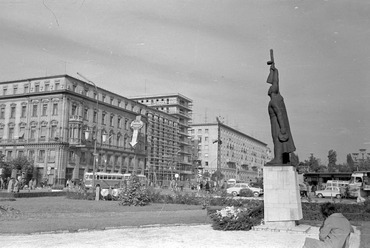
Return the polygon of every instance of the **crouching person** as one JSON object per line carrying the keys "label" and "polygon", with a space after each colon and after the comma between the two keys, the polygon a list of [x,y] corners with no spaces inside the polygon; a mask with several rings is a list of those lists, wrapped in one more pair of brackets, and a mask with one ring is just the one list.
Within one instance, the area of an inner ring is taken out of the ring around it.
{"label": "crouching person", "polygon": [[341,213],[337,213],[336,206],[331,203],[326,203],[321,206],[321,212],[324,218],[323,224],[320,228],[319,236],[319,240],[314,239],[310,238],[306,238],[303,248],[349,248],[349,242],[350,234],[354,232],[353,228],[350,223]]}

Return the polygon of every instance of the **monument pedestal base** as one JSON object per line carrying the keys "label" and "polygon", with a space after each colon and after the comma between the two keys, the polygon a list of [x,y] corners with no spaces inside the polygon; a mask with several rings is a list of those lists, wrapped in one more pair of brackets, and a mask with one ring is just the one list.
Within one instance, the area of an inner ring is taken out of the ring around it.
{"label": "monument pedestal base", "polygon": [[270,166],[266,165],[263,172],[264,178],[264,216],[265,226],[274,229],[291,229],[296,226],[296,221],[297,221],[303,218],[302,211],[301,202],[296,169],[290,165],[273,165]]}

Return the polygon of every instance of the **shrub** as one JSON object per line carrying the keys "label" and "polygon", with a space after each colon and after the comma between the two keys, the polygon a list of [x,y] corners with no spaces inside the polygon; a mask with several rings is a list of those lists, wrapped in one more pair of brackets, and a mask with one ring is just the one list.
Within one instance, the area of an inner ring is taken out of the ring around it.
{"label": "shrub", "polygon": [[239,196],[248,197],[253,197],[254,195],[252,191],[253,190],[251,190],[247,188],[243,188],[245,189],[241,189],[239,193]]}
{"label": "shrub", "polygon": [[91,190],[74,189],[73,188],[66,191],[66,198],[70,199],[87,200],[94,200],[95,198],[95,191],[91,189]]}
{"label": "shrub", "polygon": [[150,201],[151,202],[155,202],[159,203],[164,201],[162,201],[163,198],[161,194],[161,190],[157,190],[153,187],[147,187],[146,190],[146,194],[147,194]]}
{"label": "shrub", "polygon": [[59,190],[63,190],[64,188],[64,186],[60,185],[54,185],[54,187],[53,185],[51,189]]}
{"label": "shrub", "polygon": [[129,206],[133,205],[136,206],[141,206],[148,205],[150,202],[150,198],[148,193],[145,187],[142,186],[140,182],[138,177],[136,175],[132,175],[134,176],[131,176],[127,183],[127,184],[124,189],[119,195],[118,200],[120,200],[120,205]]}
{"label": "shrub", "polygon": [[212,197],[210,200],[209,205],[212,206],[230,206],[241,207],[247,205],[258,206],[262,202],[261,200],[249,199],[240,199],[242,198],[237,199],[230,197]]}
{"label": "shrub", "polygon": [[364,212],[369,213],[370,215],[370,197],[367,197],[364,203],[363,202],[364,206]]}
{"label": "shrub", "polygon": [[223,197],[227,197],[228,194],[227,193],[226,189],[221,188],[217,188],[213,191],[213,195],[216,196]]}
{"label": "shrub", "polygon": [[195,205],[199,205],[199,204],[207,202],[208,198],[206,197],[203,198],[197,197],[195,193],[190,193],[192,194],[187,193],[183,194],[179,192],[176,192],[174,197],[175,201],[174,203],[178,204]]}

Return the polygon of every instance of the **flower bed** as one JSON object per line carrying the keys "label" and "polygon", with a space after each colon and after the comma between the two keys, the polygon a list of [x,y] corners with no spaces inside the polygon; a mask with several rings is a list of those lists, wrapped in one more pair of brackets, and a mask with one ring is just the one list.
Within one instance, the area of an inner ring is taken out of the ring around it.
{"label": "flower bed", "polygon": [[254,208],[249,209],[245,207],[234,207],[234,206],[222,208],[221,210],[213,209],[216,211],[208,215],[212,221],[212,225],[213,229],[218,230],[225,230],[223,231],[232,230],[242,230],[246,231],[250,230],[254,226],[260,224],[263,218],[263,203]]}

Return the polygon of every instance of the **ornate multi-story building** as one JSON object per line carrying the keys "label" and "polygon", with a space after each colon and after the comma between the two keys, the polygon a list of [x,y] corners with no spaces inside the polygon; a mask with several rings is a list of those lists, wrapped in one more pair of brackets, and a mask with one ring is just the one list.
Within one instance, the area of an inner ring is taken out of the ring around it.
{"label": "ornate multi-story building", "polygon": [[[174,130],[165,128],[163,130],[167,136],[172,137],[168,140],[173,147],[173,148],[169,154],[164,154],[164,157],[167,157],[171,163],[175,162],[175,167],[171,166],[171,174],[174,173],[178,174],[181,180],[189,179],[193,176],[191,156],[191,148],[188,131],[191,123],[192,100],[180,94],[162,94],[160,95],[155,95],[131,97],[130,99],[137,101],[139,103],[144,104],[174,117],[177,121],[177,133],[173,134]],[[148,132],[155,132],[155,127],[153,130],[150,125],[148,128]],[[151,147],[152,151],[155,151],[156,147]],[[151,159],[151,163],[155,163],[153,159]]]}
{"label": "ornate multi-story building", "polygon": [[212,123],[191,124],[190,134],[192,139],[198,140],[199,144],[199,154],[198,158],[204,173],[205,172],[214,173],[218,168],[225,177],[226,180],[233,178],[237,180],[250,182],[250,180],[255,181],[257,177],[262,177],[263,167],[269,158],[269,149],[265,143],[243,133],[226,125],[219,121]]}
{"label": "ornate multi-story building", "polygon": [[[147,106],[90,84],[67,75],[44,77],[4,82],[0,82],[0,150],[7,160],[23,155],[33,159],[34,165],[38,172],[38,181],[47,179],[49,184],[64,184],[67,179],[82,179],[85,171],[93,171],[93,164],[96,164],[96,171],[117,172],[134,172],[143,174],[146,169],[146,146],[147,138],[146,133],[148,120],[147,115]],[[140,115],[143,126],[138,132],[137,145],[133,148],[130,144],[133,132],[130,125]],[[150,118],[157,115],[151,111]]]}

